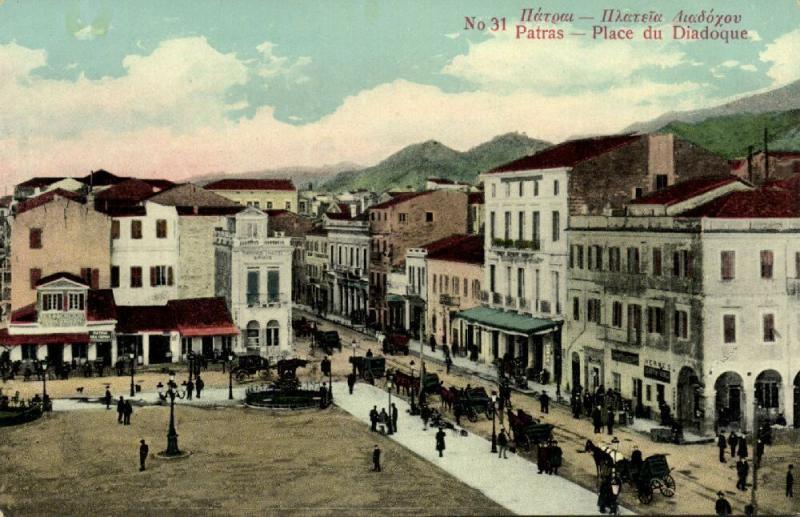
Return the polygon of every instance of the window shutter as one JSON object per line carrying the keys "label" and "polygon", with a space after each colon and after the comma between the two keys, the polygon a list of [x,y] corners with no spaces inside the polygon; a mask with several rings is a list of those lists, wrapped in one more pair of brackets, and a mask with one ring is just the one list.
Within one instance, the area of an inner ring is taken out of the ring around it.
{"label": "window shutter", "polygon": [[64,293],[61,297],[62,307],[63,312],[68,310],[68,298],[69,298],[68,294]]}
{"label": "window shutter", "polygon": [[173,267],[169,266],[167,271],[168,275],[168,285],[172,286],[174,284],[174,280]]}
{"label": "window shutter", "polygon": [[150,268],[150,285],[155,287],[156,283],[156,268],[152,266]]}
{"label": "window shutter", "polygon": [[38,282],[41,278],[41,269],[37,268],[34,268],[30,270],[30,275],[31,289],[35,289]]}
{"label": "window shutter", "polygon": [[91,288],[94,289],[98,289],[99,287],[99,269],[95,269],[97,268],[91,270]]}

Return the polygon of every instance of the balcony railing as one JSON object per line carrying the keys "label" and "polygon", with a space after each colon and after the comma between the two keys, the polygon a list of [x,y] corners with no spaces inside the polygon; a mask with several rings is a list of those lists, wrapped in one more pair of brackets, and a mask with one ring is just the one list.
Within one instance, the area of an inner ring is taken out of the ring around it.
{"label": "balcony railing", "polygon": [[247,294],[247,303],[248,307],[276,307],[289,302],[290,297],[286,294],[281,293],[277,294]]}
{"label": "balcony railing", "polygon": [[416,285],[408,285],[406,288],[406,294],[410,296],[419,296],[422,294],[420,286]]}
{"label": "balcony railing", "polygon": [[510,239],[493,239],[493,246],[499,248],[522,250],[539,251],[541,248],[541,240],[530,240],[520,239],[516,240]]}
{"label": "balcony railing", "polygon": [[446,306],[460,306],[460,297],[447,294],[440,294],[440,304]]}

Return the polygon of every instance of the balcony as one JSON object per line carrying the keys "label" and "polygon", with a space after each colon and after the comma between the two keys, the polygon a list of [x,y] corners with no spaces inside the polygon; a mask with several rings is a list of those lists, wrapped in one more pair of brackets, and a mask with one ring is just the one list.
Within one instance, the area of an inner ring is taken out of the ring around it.
{"label": "balcony", "polygon": [[440,297],[439,303],[444,306],[455,307],[460,306],[460,297],[447,294],[441,294]]}
{"label": "balcony", "polygon": [[506,307],[511,308],[515,308],[516,304],[516,298],[509,295],[504,296],[505,305]]}
{"label": "balcony", "polygon": [[541,240],[530,240],[520,239],[516,240],[510,239],[494,239],[492,243],[494,248],[511,249],[518,250],[541,251]]}
{"label": "balcony", "polygon": [[491,292],[492,300],[492,304],[497,305],[502,305],[502,296],[501,294],[497,292],[493,292],[492,294]]}
{"label": "balcony", "polygon": [[288,303],[289,303],[290,298],[286,293],[274,294],[249,294],[247,296],[247,307],[260,307],[264,308],[269,307],[279,307]]}
{"label": "balcony", "polygon": [[420,286],[416,285],[410,285],[406,286],[406,294],[409,296],[421,296],[422,292]]}

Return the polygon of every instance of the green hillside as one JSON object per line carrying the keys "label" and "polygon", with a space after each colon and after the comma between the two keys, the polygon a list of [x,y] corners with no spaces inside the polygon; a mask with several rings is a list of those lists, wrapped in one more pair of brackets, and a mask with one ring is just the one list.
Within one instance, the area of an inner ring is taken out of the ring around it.
{"label": "green hillside", "polygon": [[800,150],[800,110],[756,114],[741,114],[713,117],[697,123],[673,122],[663,127],[660,131],[671,132],[728,159],[746,156],[750,145],[759,151],[763,146],[763,129],[768,128],[768,139],[770,148],[776,150]]}
{"label": "green hillside", "polygon": [[499,165],[536,152],[549,146],[547,142],[533,139],[518,133],[511,133],[497,137],[465,152],[455,151],[435,140],[408,146],[374,166],[363,169],[341,172],[320,187],[326,191],[339,192],[363,188],[377,192],[408,187],[419,189],[423,187],[426,179],[430,177],[438,177],[459,181],[474,182],[479,174]]}

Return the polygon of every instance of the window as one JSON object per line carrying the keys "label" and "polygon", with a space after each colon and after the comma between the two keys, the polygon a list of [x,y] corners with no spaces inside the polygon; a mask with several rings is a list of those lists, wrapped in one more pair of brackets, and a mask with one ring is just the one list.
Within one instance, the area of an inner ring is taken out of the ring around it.
{"label": "window", "polygon": [[492,211],[489,213],[490,223],[490,241],[494,241],[496,234],[496,222],[495,213],[496,212]]}
{"label": "window", "polygon": [[680,310],[675,310],[674,315],[674,335],[676,338],[687,339],[688,337],[688,312]]}
{"label": "window", "polygon": [[584,257],[584,249],[582,245],[576,245],[576,249],[577,253],[576,255],[577,261],[577,266],[579,269],[583,269]]}
{"label": "window", "polygon": [[150,285],[155,287],[162,286],[173,285],[174,281],[173,274],[173,268],[170,266],[161,265],[159,266],[154,266],[150,268]]}
{"label": "window", "polygon": [[110,275],[110,283],[112,288],[118,288],[120,285],[120,271],[119,266],[111,266]]}
{"label": "window", "polygon": [[687,250],[681,250],[673,252],[673,275],[676,277],[691,277],[691,253]]}
{"label": "window", "polygon": [[[533,211],[532,214],[532,240],[536,249],[538,249],[540,244],[540,215],[539,211]],[[539,184],[535,182],[534,184]]]}
{"label": "window", "polygon": [[621,374],[615,372],[614,371],[612,375],[613,381],[613,388],[619,393],[621,390]]}
{"label": "window", "polygon": [[576,321],[580,321],[580,301],[578,297],[573,297],[573,320]]}
{"label": "window", "polygon": [[111,225],[111,238],[114,239],[119,239],[120,237],[120,221],[118,220],[112,220]]}
{"label": "window", "polygon": [[762,408],[769,409],[774,409],[779,407],[779,394],[781,382],[779,377],[775,371],[768,371],[760,374],[755,383],[755,396],[757,404]]}
{"label": "window", "polygon": [[652,385],[648,384],[646,386],[646,400],[647,402],[651,402],[652,400]]}
{"label": "window", "polygon": [[23,344],[21,352],[22,352],[22,360],[33,360],[37,359],[36,353],[38,345],[28,344]]}
{"label": "window", "polygon": [[246,331],[247,337],[247,348],[260,348],[260,330],[259,325],[257,321],[248,322]]}
{"label": "window", "polygon": [[400,223],[406,223],[407,221],[407,214],[405,213],[399,213],[398,215],[398,219]]}
{"label": "window", "polygon": [[639,274],[640,272],[639,249],[634,247],[628,247],[627,250],[627,272],[631,274]]}
{"label": "window", "polygon": [[505,185],[505,196],[506,198],[510,197],[510,182],[507,182],[503,185]]}
{"label": "window", "polygon": [[663,308],[659,307],[648,307],[648,333],[652,333],[662,335],[664,334],[665,318],[665,312]]}
{"label": "window", "polygon": [[800,252],[796,252],[795,255],[795,278],[800,278]]}
{"label": "window", "polygon": [[131,220],[131,239],[142,239],[142,222],[139,220]]}
{"label": "window", "polygon": [[433,274],[432,279],[432,290],[435,295],[437,292],[437,275],[435,274]]}
{"label": "window", "polygon": [[280,346],[279,337],[280,325],[276,320],[272,320],[268,322],[266,330],[266,346]]}
{"label": "window", "polygon": [[426,212],[425,215],[425,221],[428,222],[434,222],[434,216],[433,212]]}
{"label": "window", "polygon": [[511,219],[511,212],[508,211],[504,213],[504,237],[505,241],[510,239]]}
{"label": "window", "polygon": [[602,271],[602,261],[602,252],[603,254],[602,246],[598,245],[592,245],[588,247],[588,261],[587,266],[589,270]]}
{"label": "window", "polygon": [[458,295],[460,290],[460,285],[459,278],[457,277],[452,277],[452,291],[454,295]]}
{"label": "window", "polygon": [[538,196],[539,194],[539,184],[538,180],[534,180],[533,184],[534,188],[534,197]]}
{"label": "window", "polygon": [[553,194],[554,196],[558,196],[559,194],[559,182],[558,180],[554,180],[553,187]]}
{"label": "window", "polygon": [[267,293],[269,302],[275,302],[279,301],[280,290],[279,283],[279,270],[269,270],[267,273]]}
{"label": "window", "polygon": [[655,276],[661,276],[662,272],[662,259],[661,248],[652,248],[652,274]]}
{"label": "window", "polygon": [[521,211],[518,214],[518,240],[524,240],[525,217],[525,213]]}
{"label": "window", "polygon": [[490,292],[494,293],[496,289],[496,268],[495,264],[490,264],[490,276],[489,280],[490,286]]}
{"label": "window", "polygon": [[42,311],[59,311],[63,310],[63,297],[62,293],[50,293],[42,295]]}
{"label": "window", "polygon": [[763,337],[763,341],[768,343],[775,342],[775,327],[774,314],[764,314],[762,317]]}
{"label": "window", "polygon": [[42,273],[41,269],[37,268],[30,268],[30,288],[35,289],[40,279],[41,279]]}
{"label": "window", "polygon": [[259,298],[260,274],[258,270],[247,270],[247,289],[246,294],[248,306],[253,306],[258,304]]}
{"label": "window", "polygon": [[[267,209],[272,209],[273,207],[273,203],[270,201],[268,201],[267,204]],[[259,208],[259,202],[255,202],[254,205],[257,208]]]}
{"label": "window", "polygon": [[491,185],[491,197],[494,198],[496,197],[496,185],[497,184],[493,183]]}
{"label": "window", "polygon": [[724,343],[736,343],[736,316],[731,314],[727,314],[723,316],[723,325]]}
{"label": "window", "polygon": [[643,189],[640,187],[636,187],[634,190],[634,199],[640,199],[643,195]]}
{"label": "window", "polygon": [[618,328],[622,328],[622,303],[618,301],[614,301],[612,305],[612,326]]}
{"label": "window", "polygon": [[620,247],[609,247],[609,271],[616,272],[620,272],[621,268],[620,251]]}
{"label": "window", "polygon": [[42,228],[30,228],[29,233],[29,245],[30,249],[42,249]]}
{"label": "window", "polygon": [[524,182],[522,181],[521,180],[518,184],[518,193],[519,197],[521,197],[523,196],[524,188]]}
{"label": "window", "polygon": [[134,266],[130,268],[130,288],[138,288],[142,287],[142,268],[138,266]]}
{"label": "window", "polygon": [[463,294],[465,298],[468,296],[468,282],[467,278],[463,278]]}
{"label": "window", "polygon": [[517,273],[517,297],[521,298],[525,297],[525,268],[518,268]]}
{"label": "window", "polygon": [[640,345],[641,343],[642,321],[642,313],[641,306],[634,304],[630,304],[628,307],[628,342],[633,344]]}
{"label": "window", "polygon": [[560,213],[557,211],[552,211],[552,239],[554,243],[560,240]]}
{"label": "window", "polygon": [[163,219],[156,220],[156,238],[163,239],[167,238],[167,221]]}
{"label": "window", "polygon": [[478,280],[473,280],[472,283],[472,291],[473,299],[478,299],[480,296],[480,281]]}
{"label": "window", "polygon": [[662,190],[668,187],[668,177],[667,175],[659,174],[660,175],[656,175],[655,182],[655,186],[656,190]]}
{"label": "window", "polygon": [[587,299],[587,321],[596,323],[601,324],[601,305],[599,299]]}
{"label": "window", "polygon": [[721,280],[733,280],[735,277],[735,251],[721,251]]}
{"label": "window", "polygon": [[84,310],[84,293],[68,293],[68,310]]}
{"label": "window", "polygon": [[763,250],[760,252],[761,274],[761,279],[773,279],[773,252],[770,250]]}
{"label": "window", "polygon": [[285,209],[287,210],[291,210],[291,202],[287,201],[286,203],[285,201]]}

